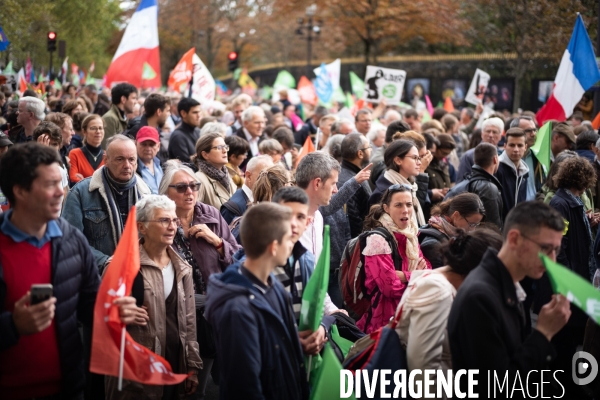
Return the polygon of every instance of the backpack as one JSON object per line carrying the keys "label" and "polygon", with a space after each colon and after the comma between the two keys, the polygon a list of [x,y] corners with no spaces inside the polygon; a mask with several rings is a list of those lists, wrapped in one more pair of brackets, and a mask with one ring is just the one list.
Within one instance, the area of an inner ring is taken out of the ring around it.
{"label": "backpack", "polygon": [[138,126],[141,122],[141,115],[140,117],[136,117],[132,119],[127,121],[127,129],[122,134],[134,140],[136,139],[135,135],[133,134],[135,128],[137,127],[138,129],[135,130],[135,134],[139,130]]}
{"label": "backpack", "polygon": [[[361,233],[359,236],[349,241],[344,249],[340,266],[339,281],[339,285],[344,303],[357,317],[361,317],[365,312],[372,312],[371,299],[376,297],[372,307],[376,307],[381,294],[377,286],[372,293],[368,293],[365,283],[366,276],[364,269],[365,258],[362,253],[366,246],[366,242],[368,237],[373,234],[377,234],[384,237],[392,250],[392,257],[394,264],[396,270],[401,270],[402,260],[398,252],[398,248],[395,239],[389,231],[381,226],[371,231]],[[367,325],[368,325],[371,315],[368,316]]]}
{"label": "backpack", "polygon": [[456,185],[447,193],[443,200],[446,200],[452,198],[460,194],[465,193],[472,193],[471,188],[471,183],[478,181],[487,181],[487,179],[480,177],[472,179],[469,175],[467,178]]}
{"label": "backpack", "polygon": [[419,233],[418,238],[419,244],[422,244],[425,238],[428,237],[432,237],[438,241],[441,242],[447,240],[447,236],[441,232],[437,229],[432,227],[429,225],[425,225],[425,226],[419,229]]}

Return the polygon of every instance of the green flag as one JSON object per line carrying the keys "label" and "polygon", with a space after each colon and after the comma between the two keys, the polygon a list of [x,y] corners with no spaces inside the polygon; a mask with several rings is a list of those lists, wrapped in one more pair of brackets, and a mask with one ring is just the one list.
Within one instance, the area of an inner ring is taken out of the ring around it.
{"label": "green flag", "polygon": [[341,104],[345,104],[346,100],[346,96],[344,92],[341,87],[337,87],[334,91],[334,92],[331,99]]}
{"label": "green flag", "polygon": [[345,357],[346,357],[350,349],[354,344],[354,343],[340,336],[337,326],[337,325],[333,324],[331,327],[331,336],[333,340],[338,346],[342,352],[344,356]]}
{"label": "green flag", "polygon": [[149,64],[145,62],[143,65],[142,78],[144,80],[150,80],[155,78],[156,77],[156,73],[153,69]]}
{"label": "green flag", "polygon": [[346,99],[345,104],[348,109],[352,109],[355,103],[351,93],[350,92],[346,92]]}
{"label": "green flag", "polygon": [[233,72],[233,78],[235,81],[239,80],[240,74],[241,76],[242,68],[236,68]]}
{"label": "green flag", "polygon": [[[341,399],[341,387],[340,383],[342,366],[328,343],[326,344],[323,353],[323,360],[319,369],[316,373],[315,385],[313,385],[310,397],[311,400],[330,400]],[[353,393],[349,398],[351,399],[355,399]]]}
{"label": "green flag", "polygon": [[61,90],[62,89],[62,85],[59,79],[55,79],[54,82],[54,86],[57,90]]}
{"label": "green flag", "polygon": [[546,256],[540,253],[540,257],[543,262],[549,277],[554,292],[564,295],[571,303],[575,305],[587,314],[598,324],[600,324],[600,291],[595,288],[590,282],[571,270],[553,261]]}
{"label": "green flag", "polygon": [[326,225],[324,231],[323,248],[321,252],[314,271],[303,292],[299,325],[299,331],[310,330],[314,332],[318,329],[322,319],[324,311],[324,301],[326,296],[329,281],[330,265],[330,226]]}
{"label": "green flag", "polygon": [[281,70],[278,74],[274,84],[273,86],[275,87],[284,88],[288,88],[292,89],[296,88],[296,82],[293,76],[286,70]]}
{"label": "green flag", "polygon": [[423,113],[422,119],[421,122],[424,123],[430,121],[432,119],[430,114],[428,110],[425,109]]}
{"label": "green flag", "polygon": [[352,92],[356,95],[359,100],[363,97],[364,89],[364,83],[363,79],[362,79],[352,71],[349,72],[349,73]]}
{"label": "green flag", "polygon": [[551,149],[551,145],[550,141],[551,137],[551,124],[552,123],[548,122],[542,126],[538,132],[536,137],[536,141],[531,150],[536,157],[539,162],[544,166],[546,173],[549,171],[551,158],[550,155]]}
{"label": "green flag", "polygon": [[7,65],[3,72],[6,75],[14,75],[15,73],[14,69],[13,71],[13,65],[11,60]]}

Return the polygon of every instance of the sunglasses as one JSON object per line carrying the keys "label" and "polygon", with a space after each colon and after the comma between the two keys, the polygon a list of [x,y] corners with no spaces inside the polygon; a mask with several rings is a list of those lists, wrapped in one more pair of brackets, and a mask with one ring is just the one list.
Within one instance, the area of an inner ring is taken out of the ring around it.
{"label": "sunglasses", "polygon": [[186,192],[188,188],[195,192],[199,191],[201,184],[200,182],[194,182],[187,184],[181,183],[174,185],[170,185],[167,187],[175,188],[178,194],[179,193],[184,193]]}
{"label": "sunglasses", "polygon": [[402,188],[406,189],[410,192],[412,192],[412,186],[411,186],[407,184],[395,184],[391,186],[387,189],[391,192],[399,191],[403,189]]}

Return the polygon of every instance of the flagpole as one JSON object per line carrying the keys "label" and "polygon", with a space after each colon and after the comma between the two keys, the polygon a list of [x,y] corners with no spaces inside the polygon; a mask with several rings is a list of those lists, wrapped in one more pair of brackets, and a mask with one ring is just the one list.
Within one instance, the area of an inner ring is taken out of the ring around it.
{"label": "flagpole", "polygon": [[310,380],[310,376],[312,360],[313,355],[310,355],[309,358],[308,363],[307,378],[307,382],[311,381]]}
{"label": "flagpole", "polygon": [[122,329],[121,343],[120,352],[119,367],[118,386],[118,390],[121,391],[122,389],[123,372],[124,360],[124,349],[125,345],[126,329],[124,325]]}

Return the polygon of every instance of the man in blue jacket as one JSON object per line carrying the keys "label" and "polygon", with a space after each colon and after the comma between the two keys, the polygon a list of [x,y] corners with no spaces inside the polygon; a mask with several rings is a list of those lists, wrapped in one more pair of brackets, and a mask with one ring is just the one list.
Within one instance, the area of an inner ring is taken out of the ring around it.
{"label": "man in blue jacket", "polygon": [[289,294],[272,274],[277,266],[285,264],[292,252],[293,246],[291,220],[291,212],[288,208],[272,203],[261,203],[248,210],[241,224],[240,235],[245,245],[246,259],[229,267],[223,274],[215,274],[210,277],[205,315],[215,331],[218,358],[221,365],[220,378],[220,399],[308,399],[308,393],[303,356]]}

